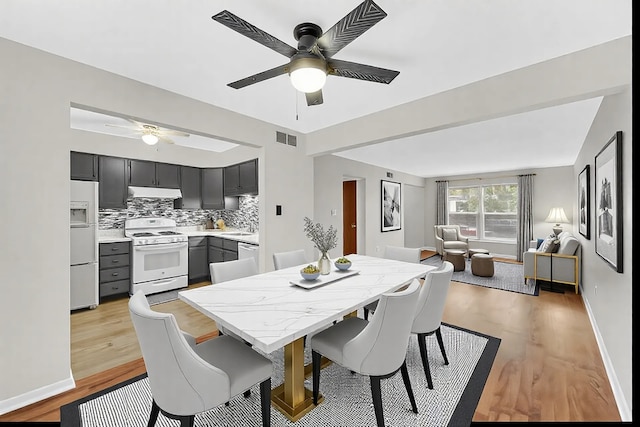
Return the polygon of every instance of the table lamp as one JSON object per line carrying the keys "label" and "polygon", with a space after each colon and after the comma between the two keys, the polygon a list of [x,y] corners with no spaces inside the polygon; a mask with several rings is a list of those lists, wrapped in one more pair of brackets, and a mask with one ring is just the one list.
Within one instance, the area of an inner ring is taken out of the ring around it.
{"label": "table lamp", "polygon": [[557,237],[562,231],[561,223],[569,223],[568,219],[563,208],[561,207],[553,207],[550,211],[548,216],[544,222],[555,223],[553,230],[556,236]]}

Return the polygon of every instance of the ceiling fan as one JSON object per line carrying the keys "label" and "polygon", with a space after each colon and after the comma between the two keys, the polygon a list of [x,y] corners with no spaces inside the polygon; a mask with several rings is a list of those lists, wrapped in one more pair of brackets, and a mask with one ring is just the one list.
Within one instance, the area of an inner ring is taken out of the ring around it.
{"label": "ceiling fan", "polygon": [[285,43],[226,10],[214,15],[212,19],[249,38],[289,58],[287,63],[228,84],[232,88],[238,89],[284,74],[289,74],[293,85],[297,90],[305,92],[308,106],[323,104],[322,88],[328,75],[337,76],[388,84],[400,73],[397,71],[331,58],[339,51],[381,20],[388,15],[376,4],[370,0],[365,0],[327,31],[323,33],[318,25],[307,22],[297,25],[294,29],[293,34],[298,43],[297,49]]}
{"label": "ceiling fan", "polygon": [[149,145],[154,145],[159,141],[171,144],[176,144],[169,136],[189,137],[190,134],[183,132],[159,127],[159,126],[144,123],[131,119],[123,118],[132,124],[130,125],[121,125],[105,123],[106,126],[127,129],[131,130],[135,136],[140,134],[142,141]]}

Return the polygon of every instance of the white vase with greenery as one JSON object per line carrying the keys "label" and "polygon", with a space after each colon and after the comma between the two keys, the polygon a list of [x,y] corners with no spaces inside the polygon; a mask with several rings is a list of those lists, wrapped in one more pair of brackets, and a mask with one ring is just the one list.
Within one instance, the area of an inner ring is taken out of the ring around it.
{"label": "white vase with greenery", "polygon": [[325,232],[324,228],[320,223],[315,223],[307,217],[304,218],[305,223],[304,230],[308,238],[313,242],[315,247],[320,251],[321,255],[318,264],[318,268],[323,275],[329,274],[331,267],[331,261],[328,254],[329,251],[337,246],[337,230],[332,226]]}

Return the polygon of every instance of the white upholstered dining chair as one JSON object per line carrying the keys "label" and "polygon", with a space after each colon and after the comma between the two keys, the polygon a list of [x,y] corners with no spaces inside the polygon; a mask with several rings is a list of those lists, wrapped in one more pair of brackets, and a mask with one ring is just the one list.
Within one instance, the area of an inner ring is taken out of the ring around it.
{"label": "white upholstered dining chair", "polygon": [[273,258],[274,268],[277,270],[307,263],[306,255],[304,249],[290,251],[277,253],[273,253]]}
{"label": "white upholstered dining chair", "polygon": [[418,413],[405,361],[411,325],[414,318],[420,284],[415,278],[405,290],[383,294],[379,301],[376,314],[370,322],[358,317],[350,317],[313,335],[309,340],[312,351],[313,381],[313,402],[317,405],[319,394],[321,356],[325,357],[355,373],[369,376],[375,415],[378,427],[385,427],[380,384],[380,380],[394,376],[400,369],[413,412]]}
{"label": "white upholstered dining chair", "polygon": [[[396,246],[386,246],[383,257],[386,259],[415,263],[420,263],[421,253],[421,248],[408,248]],[[375,301],[363,307],[364,318],[368,319],[369,312],[375,311],[378,302]]]}
{"label": "white upholstered dining chair", "polygon": [[444,360],[444,364],[448,365],[449,363],[444,346],[440,328],[447,296],[453,272],[453,264],[445,260],[440,268],[428,272],[419,294],[415,317],[410,331],[417,336],[423,367],[426,377],[429,389],[433,389],[433,384],[431,375],[426,347],[426,337],[435,334]]}
{"label": "white upholstered dining chair", "polygon": [[271,389],[272,362],[249,347],[230,337],[225,336],[209,339],[197,345],[192,336],[180,330],[173,314],[152,311],[143,291],[139,290],[129,299],[129,311],[140,346],[148,377],[152,398],[152,406],[148,427],[154,427],[160,411],[166,416],[180,421],[181,427],[190,427],[194,425],[195,415],[214,408],[229,401],[231,397],[239,394],[260,383],[262,426],[270,427]]}

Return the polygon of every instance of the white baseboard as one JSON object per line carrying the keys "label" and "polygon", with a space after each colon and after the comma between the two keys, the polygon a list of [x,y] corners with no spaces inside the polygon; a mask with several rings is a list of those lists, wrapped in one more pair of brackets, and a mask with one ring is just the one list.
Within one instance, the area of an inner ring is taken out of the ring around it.
{"label": "white baseboard", "polygon": [[604,343],[604,341],[594,320],[593,313],[587,299],[586,300],[581,292],[582,298],[586,308],[590,321],[603,361],[620,415],[622,422],[632,422],[632,413],[628,404],[622,391],[616,374]]}
{"label": "white baseboard", "polygon": [[0,415],[16,410],[45,399],[75,388],[75,382],[71,373],[71,371],[69,377],[58,382],[41,387],[23,394],[0,401]]}

